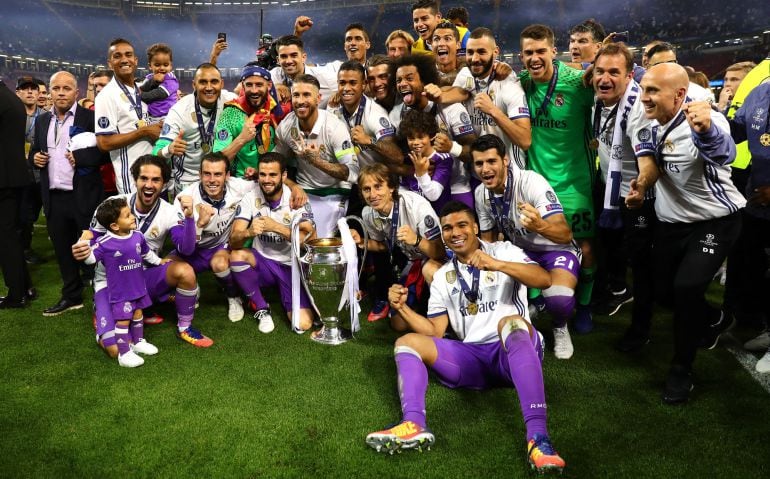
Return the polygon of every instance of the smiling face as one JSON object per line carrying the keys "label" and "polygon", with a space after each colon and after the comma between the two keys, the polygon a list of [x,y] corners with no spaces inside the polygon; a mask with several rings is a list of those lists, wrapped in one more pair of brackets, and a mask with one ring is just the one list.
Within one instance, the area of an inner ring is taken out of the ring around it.
{"label": "smiling face", "polygon": [[135,181],[137,194],[136,201],[136,206],[139,211],[145,212],[150,211],[157,201],[161,193],[164,183],[161,170],[158,166],[146,164],[140,167],[138,176]]}
{"label": "smiling face", "polygon": [[364,79],[358,71],[350,70],[340,70],[338,74],[338,93],[345,108],[350,112],[354,111],[358,106],[364,91]]}
{"label": "smiling face", "polygon": [[222,161],[211,161],[203,159],[201,166],[201,171],[200,180],[207,195],[214,200],[219,200],[223,198],[224,194],[224,189],[226,182],[229,178],[226,162]]}
{"label": "smiling face", "polygon": [[434,29],[441,19],[441,13],[433,13],[430,8],[419,8],[412,11],[413,19],[413,26],[415,31],[426,43],[430,43],[431,37]]}
{"label": "smiling face", "polygon": [[243,92],[251,107],[258,108],[264,104],[268,94],[271,84],[272,83],[260,76],[256,75],[245,78],[242,82]]}
{"label": "smiling face", "polygon": [[300,49],[298,45],[286,45],[278,47],[278,62],[286,76],[292,78],[298,74],[304,72],[304,66],[306,59],[306,53]]}
{"label": "smiling face", "polygon": [[387,99],[389,91],[389,67],[385,64],[382,64],[374,66],[368,68],[367,82],[368,82],[370,90],[377,101],[384,101]]}
{"label": "smiling face", "polygon": [[455,37],[453,30],[444,28],[434,29],[432,37],[432,48],[436,56],[436,62],[440,65],[446,65],[455,64],[457,57],[457,52],[460,47],[460,43]]}
{"label": "smiling face", "polygon": [[136,219],[128,206],[124,206],[121,210],[119,215],[115,222],[110,224],[110,229],[115,233],[122,235],[124,235],[135,229],[136,229]]}
{"label": "smiling face", "polygon": [[521,42],[522,44],[522,50],[519,56],[522,62],[527,69],[532,79],[538,82],[545,82],[550,80],[553,74],[554,68],[553,63],[556,53],[555,47],[549,43],[548,39],[537,40],[530,38],[523,38]]}
{"label": "smiling face", "polygon": [[407,136],[407,143],[410,150],[416,153],[422,154],[422,156],[428,156],[433,154],[433,147],[431,141],[431,137],[426,133],[413,132]]}
{"label": "smiling face", "polygon": [[270,162],[260,162],[258,166],[258,183],[261,190],[267,200],[274,201],[280,198],[283,190],[283,182],[286,178],[287,174],[284,170],[282,174],[280,163],[275,160]]}
{"label": "smiling face", "polygon": [[135,55],[134,48],[130,44],[124,43],[119,43],[109,48],[108,57],[108,62],[115,75],[123,83],[132,84],[138,64],[138,60]]}
{"label": "smiling face", "polygon": [[367,52],[371,46],[371,45],[364,32],[359,29],[354,28],[347,31],[345,35],[344,48],[348,60],[353,60],[362,63],[366,61]]}
{"label": "smiling face", "polygon": [[644,107],[645,115],[648,119],[655,119],[661,124],[667,123],[675,117],[686,95],[687,87],[689,81],[685,69],[676,64],[661,64],[650,68],[644,75],[640,84],[642,91],[640,99]]}
{"label": "smiling face", "polygon": [[451,213],[441,217],[442,238],[446,246],[456,254],[459,259],[464,259],[479,248],[478,231],[478,226],[473,216],[466,211],[462,211]]}
{"label": "smiling face", "polygon": [[293,111],[299,120],[312,120],[317,114],[318,106],[321,100],[318,88],[314,85],[307,83],[293,83],[291,91],[291,98]]}
{"label": "smiling face", "polygon": [[397,69],[396,74],[396,86],[397,90],[403,99],[403,103],[408,106],[413,107],[420,104],[424,87],[416,66],[412,65],[405,65]]}
{"label": "smiling face", "polygon": [[167,53],[159,52],[154,54],[149,64],[150,68],[153,74],[162,74],[164,75],[172,71],[173,65],[172,67],[171,56]]}
{"label": "smiling face", "polygon": [[218,69],[214,68],[199,68],[196,72],[193,81],[193,88],[196,94],[198,100],[201,105],[206,108],[213,108],[220,96],[223,85],[221,75]]}
{"label": "smiling face", "polygon": [[490,75],[495,60],[500,51],[493,40],[486,36],[477,39],[471,38],[467,42],[466,60],[472,75],[476,78],[485,78]]}
{"label": "smiling face", "polygon": [[507,157],[501,157],[494,147],[484,151],[472,151],[472,165],[475,172],[486,188],[496,193],[500,194],[504,192],[506,184],[509,161]]}
{"label": "smiling face", "polygon": [[612,55],[602,54],[596,59],[592,81],[597,98],[603,102],[605,106],[613,106],[620,100],[632,78],[633,73],[628,71],[625,58],[621,55]]}
{"label": "smiling face", "polygon": [[366,204],[382,215],[386,215],[390,213],[393,203],[393,195],[394,189],[388,186],[385,179],[373,174],[367,174],[359,182],[359,187],[363,198]]}

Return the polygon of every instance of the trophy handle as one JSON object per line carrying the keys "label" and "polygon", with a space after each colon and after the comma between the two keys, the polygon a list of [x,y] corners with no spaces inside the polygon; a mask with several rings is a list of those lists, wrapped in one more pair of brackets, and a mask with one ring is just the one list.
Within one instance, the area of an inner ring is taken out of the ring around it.
{"label": "trophy handle", "polygon": [[[293,224],[290,238],[294,239],[295,237],[299,240],[299,232],[300,234],[299,225],[303,222],[310,222],[312,226],[312,230],[300,241],[291,241],[291,247],[298,264],[299,264],[301,256],[301,246],[313,233],[316,228],[316,225],[313,219],[307,218],[302,218]],[[307,285],[304,276],[301,271],[299,275],[305,288],[307,289]]]}
{"label": "trophy handle", "polygon": [[361,227],[363,232],[364,238],[364,243],[363,254],[361,263],[358,275],[360,279],[362,273],[365,266],[365,262],[368,251],[368,243],[369,237],[368,232],[362,218],[354,215],[350,215],[345,217],[348,223],[352,220],[357,222]]}

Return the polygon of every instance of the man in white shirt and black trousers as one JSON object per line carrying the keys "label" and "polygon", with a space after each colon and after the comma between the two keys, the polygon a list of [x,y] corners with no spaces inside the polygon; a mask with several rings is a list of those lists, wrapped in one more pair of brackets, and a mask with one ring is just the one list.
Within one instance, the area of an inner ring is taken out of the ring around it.
{"label": "man in white shirt and black trousers", "polygon": [[705,294],[708,285],[738,236],[741,226],[739,210],[745,205],[745,200],[730,180],[730,166],[736,151],[728,123],[723,115],[713,110],[708,102],[691,102],[687,96],[689,78],[684,68],[671,62],[652,66],[641,80],[641,98],[647,118],[652,120],[652,139],[655,146],[655,157],[660,173],[657,183],[655,208],[658,218],[654,239],[656,290],[660,300],[671,294],[674,311],[674,355],[662,397],[664,403],[673,404],[686,402],[693,387],[692,366],[698,346],[713,349],[721,334],[731,326],[732,318],[706,303]]}

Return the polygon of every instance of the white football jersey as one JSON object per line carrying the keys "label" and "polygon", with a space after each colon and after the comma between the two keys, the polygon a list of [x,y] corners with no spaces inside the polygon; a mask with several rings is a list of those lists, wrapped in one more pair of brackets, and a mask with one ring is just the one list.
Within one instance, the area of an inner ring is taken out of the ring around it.
{"label": "white football jersey", "polygon": [[[359,110],[363,107],[363,113],[361,117],[360,123],[367,135],[374,138],[378,141],[384,138],[393,138],[395,135],[395,129],[391,124],[389,120],[387,111],[373,100],[363,96],[359,105],[359,109],[346,120],[343,112],[344,106],[340,105],[339,107],[330,110],[339,120],[348,125],[348,132],[356,125],[356,120],[359,115]],[[361,148],[356,146],[355,151],[359,161],[360,168],[371,164],[384,162],[382,155],[372,148]]]}
{"label": "white football jersey", "polygon": [[[314,76],[318,80],[320,87],[321,100],[319,104],[319,109],[326,109],[329,99],[338,91],[337,79],[337,75],[341,62],[331,62],[331,63],[313,66],[305,65],[304,73]],[[284,73],[281,67],[277,66],[270,71],[272,82],[277,85],[282,84],[290,87],[292,82]]]}
{"label": "white football jersey", "polygon": [[[544,237],[538,233],[527,230],[521,222],[517,204],[522,202],[530,204],[537,209],[543,220],[554,214],[564,214],[563,208],[549,183],[539,173],[529,170],[520,170],[513,164],[508,170],[508,175],[512,175],[512,188],[507,194],[511,196],[506,235],[518,246],[527,251],[543,252],[548,251],[575,251],[574,243],[558,244]],[[478,218],[480,231],[485,232],[497,228],[498,232],[502,232],[493,214],[488,191],[484,184],[479,184],[475,191],[475,206]],[[498,209],[498,213],[502,214],[502,209]],[[502,200],[502,196],[497,197]]]}
{"label": "white football jersey", "polygon": [[[142,117],[140,118],[126,95],[118,84],[118,78],[114,77],[95,98],[95,135],[124,134],[138,130],[139,122],[149,122],[150,118],[146,104],[140,100],[142,111]],[[116,178],[116,184],[119,194],[134,192],[135,184],[130,173],[130,167],[139,156],[152,153],[153,143],[144,138],[130,145],[110,151],[110,155]],[[135,94],[130,87],[126,87],[130,94]],[[136,84],[135,91],[139,91]]]}
{"label": "white football jersey", "polygon": [[[448,315],[450,325],[459,339],[466,343],[485,344],[499,341],[497,327],[501,318],[512,315],[518,315],[529,321],[527,302],[527,287],[503,272],[480,271],[476,314],[471,314],[468,310],[469,302],[462,290],[453,261],[448,261],[434,275],[430,290],[430,295],[427,312],[428,318],[439,316],[444,314]],[[482,250],[493,257],[508,262],[530,264],[536,264],[526,256],[523,250],[506,241],[491,243],[480,241]],[[473,276],[466,264],[458,262],[459,271],[469,288],[473,283]]]}
{"label": "white football jersey", "polygon": [[[244,220],[250,223],[253,218],[264,217],[269,217],[279,223],[289,227],[296,216],[313,220],[309,202],[299,209],[291,209],[290,205],[291,191],[284,183],[281,197],[277,205],[273,206],[265,199],[264,195],[259,187],[245,195],[236,210],[235,218]],[[274,232],[264,232],[253,239],[252,248],[260,253],[263,257],[268,258],[287,265],[291,264],[292,253],[290,240]]]}
{"label": "white football jersey", "polygon": [[[417,193],[399,189],[399,214],[398,223],[395,228],[407,225],[420,236],[426,239],[432,240],[440,236],[440,226],[439,219],[428,201]],[[375,210],[369,206],[364,206],[362,213],[364,224],[371,239],[387,244],[390,240],[391,230],[393,226],[393,208],[387,216],[383,217]],[[419,249],[401,242],[396,242],[408,260],[423,259],[427,258]]]}
{"label": "white football jersey", "polygon": [[213,207],[215,212],[207,225],[200,231],[196,247],[209,249],[227,243],[238,206],[246,193],[253,192],[257,187],[255,182],[232,177],[227,180],[224,197],[220,202],[210,200],[202,190],[200,182],[193,183],[178,194],[175,200],[175,206],[181,210],[179,196],[191,196],[193,200],[194,218],[197,223],[198,215],[196,205],[203,203]]}
{"label": "white football jersey", "polygon": [[487,77],[483,79],[477,79],[473,77],[468,67],[464,67],[459,72],[452,86],[464,89],[472,95],[463,103],[470,116],[472,124],[477,135],[492,134],[498,137],[504,142],[509,159],[514,162],[521,168],[525,168],[525,156],[521,150],[513,144],[510,138],[490,116],[474,107],[474,96],[479,93],[487,93],[497,107],[512,120],[530,117],[529,110],[524,91],[517,76],[513,74],[502,80]]}
{"label": "white football jersey", "polygon": [[[169,110],[164,123],[160,138],[171,142],[175,140],[180,131],[184,131],[183,138],[187,143],[186,153],[180,156],[171,157],[172,177],[176,185],[188,185],[200,179],[200,163],[204,154],[202,139],[197,119],[195,107],[195,94],[185,96],[180,100]],[[223,89],[216,105],[216,118],[220,118],[224,104],[236,98],[235,94]],[[204,131],[207,131],[213,110],[201,107],[201,113]],[[217,130],[212,129],[212,141],[211,148]],[[183,188],[177,188],[178,192]]]}
{"label": "white football jersey", "polygon": [[[283,119],[276,129],[276,146],[275,150],[290,158],[294,156],[296,160],[297,174],[297,183],[309,193],[319,196],[326,196],[332,194],[349,194],[352,184],[358,179],[359,167],[358,160],[353,147],[348,130],[344,123],[328,111],[319,109],[317,119],[309,135],[305,135],[299,126],[297,116],[292,112]],[[349,170],[347,181],[338,180],[315,167],[307,161],[296,158],[300,151],[296,143],[303,137],[307,145],[313,144],[319,147],[321,158],[331,163],[338,163],[346,165]]]}

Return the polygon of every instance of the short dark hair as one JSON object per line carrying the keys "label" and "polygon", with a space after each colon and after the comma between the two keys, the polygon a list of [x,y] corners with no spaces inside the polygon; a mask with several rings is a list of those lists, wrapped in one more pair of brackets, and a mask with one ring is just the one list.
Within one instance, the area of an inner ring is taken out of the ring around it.
{"label": "short dark hair", "polygon": [[100,204],[97,208],[95,215],[97,222],[108,231],[110,231],[110,225],[117,221],[123,208],[128,207],[128,203],[125,197],[113,197],[107,199]]}
{"label": "short dark hair", "polygon": [[441,209],[439,214],[439,218],[441,219],[451,214],[461,212],[465,212],[472,218],[476,221],[475,213],[469,206],[462,202],[455,200],[449,200]]}
{"label": "short dark hair", "polygon": [[469,22],[469,13],[467,9],[463,7],[453,7],[448,10],[445,16],[448,20],[458,19],[463,26],[467,26]]}
{"label": "short dark hair", "polygon": [[498,136],[491,134],[485,134],[473,141],[470,147],[471,154],[474,152],[484,152],[494,148],[502,159],[506,154],[506,148],[504,143]]}
{"label": "short dark hair", "polygon": [[221,70],[214,64],[209,62],[205,62],[200,64],[196,67],[195,72],[197,73],[198,70],[205,69],[214,69],[220,72],[221,75]]}
{"label": "short dark hair", "polygon": [[392,197],[394,201],[398,201],[398,192],[400,181],[398,175],[394,174],[383,163],[373,163],[363,167],[360,171],[357,182],[360,194],[363,181],[367,176],[372,176],[382,181],[384,181],[389,188],[393,189],[393,195]]}
{"label": "short dark hair", "polygon": [[387,55],[381,54],[376,54],[371,57],[367,63],[367,67],[373,67],[381,65],[387,65],[390,67],[393,63],[393,59]]}
{"label": "short dark hair", "polygon": [[132,47],[132,49],[134,48],[133,44],[128,40],[124,38],[120,37],[118,37],[110,41],[108,48],[108,57],[109,55],[109,48],[110,48],[116,45],[122,44],[126,44]]}
{"label": "short dark hair", "polygon": [[551,46],[555,46],[554,34],[553,30],[548,26],[541,24],[533,24],[524,28],[520,34],[520,40],[526,39],[541,40],[547,40]]}
{"label": "short dark hair", "polygon": [[438,23],[434,29],[433,34],[435,34],[435,31],[439,29],[448,29],[452,31],[456,41],[460,42],[460,38],[459,31],[456,25],[449,21],[444,20]]}
{"label": "short dark hair", "polygon": [[280,37],[276,40],[274,44],[276,48],[276,52],[280,47],[285,46],[295,45],[302,51],[304,51],[304,44],[302,40],[298,37],[294,35],[285,35]]}
{"label": "short dark hair", "polygon": [[351,30],[356,29],[362,31],[364,37],[366,41],[370,41],[369,35],[365,28],[363,24],[359,22],[354,22],[349,24],[345,27],[344,33],[345,32],[346,33]]}
{"label": "short dark hair", "polygon": [[106,77],[113,79],[112,78],[114,74],[112,70],[102,69],[98,69],[91,73],[91,78],[95,78]]}
{"label": "short dark hair", "polygon": [[573,27],[569,32],[570,36],[574,33],[591,33],[594,42],[602,42],[607,35],[603,26],[593,18],[590,18],[579,24]]}
{"label": "short dark hair", "polygon": [[320,84],[318,80],[315,76],[308,74],[299,74],[294,78],[293,84],[303,83],[308,84],[314,85],[320,92]]}
{"label": "short dark hair", "polygon": [[364,82],[366,79],[366,70],[360,62],[352,60],[349,60],[342,63],[339,68],[339,72],[346,71],[353,71],[358,72],[361,76],[361,78]]}
{"label": "short dark hair", "polygon": [[169,55],[169,60],[173,62],[173,55],[172,50],[170,46],[164,43],[155,43],[149,47],[146,51],[148,60],[148,63],[152,61],[152,59],[155,55],[160,53]]}
{"label": "short dark hair", "polygon": [[496,39],[494,33],[491,29],[484,27],[476,27],[470,34],[469,38],[476,39],[480,39],[484,37],[487,37],[491,39],[496,42]]}
{"label": "short dark hair", "polygon": [[413,12],[417,9],[430,9],[433,14],[437,14],[439,11],[438,7],[438,3],[434,0],[419,0],[413,3],[411,8],[411,12]]}
{"label": "short dark hair", "polygon": [[439,130],[435,115],[427,112],[409,109],[404,114],[399,127],[399,134],[405,138],[414,137],[421,135],[426,135],[432,138],[439,132]]}
{"label": "short dark hair", "polygon": [[676,47],[672,44],[668,42],[660,42],[649,49],[645,53],[648,59],[658,53],[670,51],[676,54]]}
{"label": "short dark hair", "polygon": [[202,172],[203,163],[206,162],[213,163],[224,162],[226,171],[230,171],[230,162],[228,158],[221,152],[210,152],[203,155],[201,160],[201,164],[200,169]]}
{"label": "short dark hair", "polygon": [[398,69],[404,66],[414,66],[417,70],[423,85],[432,84],[439,84],[440,79],[434,58],[430,55],[414,54],[405,55],[397,59],[392,65],[391,70],[390,81],[395,92],[396,90],[396,73]]}
{"label": "short dark hair", "polygon": [[281,174],[286,171],[286,159],[283,154],[275,151],[271,151],[259,155],[259,164],[279,163],[280,169]]}
{"label": "short dark hair", "polygon": [[603,46],[597,53],[594,60],[595,65],[598,61],[601,55],[611,56],[618,55],[623,57],[625,61],[626,73],[633,72],[634,62],[633,55],[625,44],[621,43],[610,43],[610,44]]}
{"label": "short dark hair", "polygon": [[137,181],[139,177],[141,167],[147,165],[155,166],[160,168],[162,177],[164,184],[170,180],[171,176],[171,170],[169,165],[166,160],[159,156],[150,154],[146,154],[137,158],[130,168],[130,172],[134,181]]}

